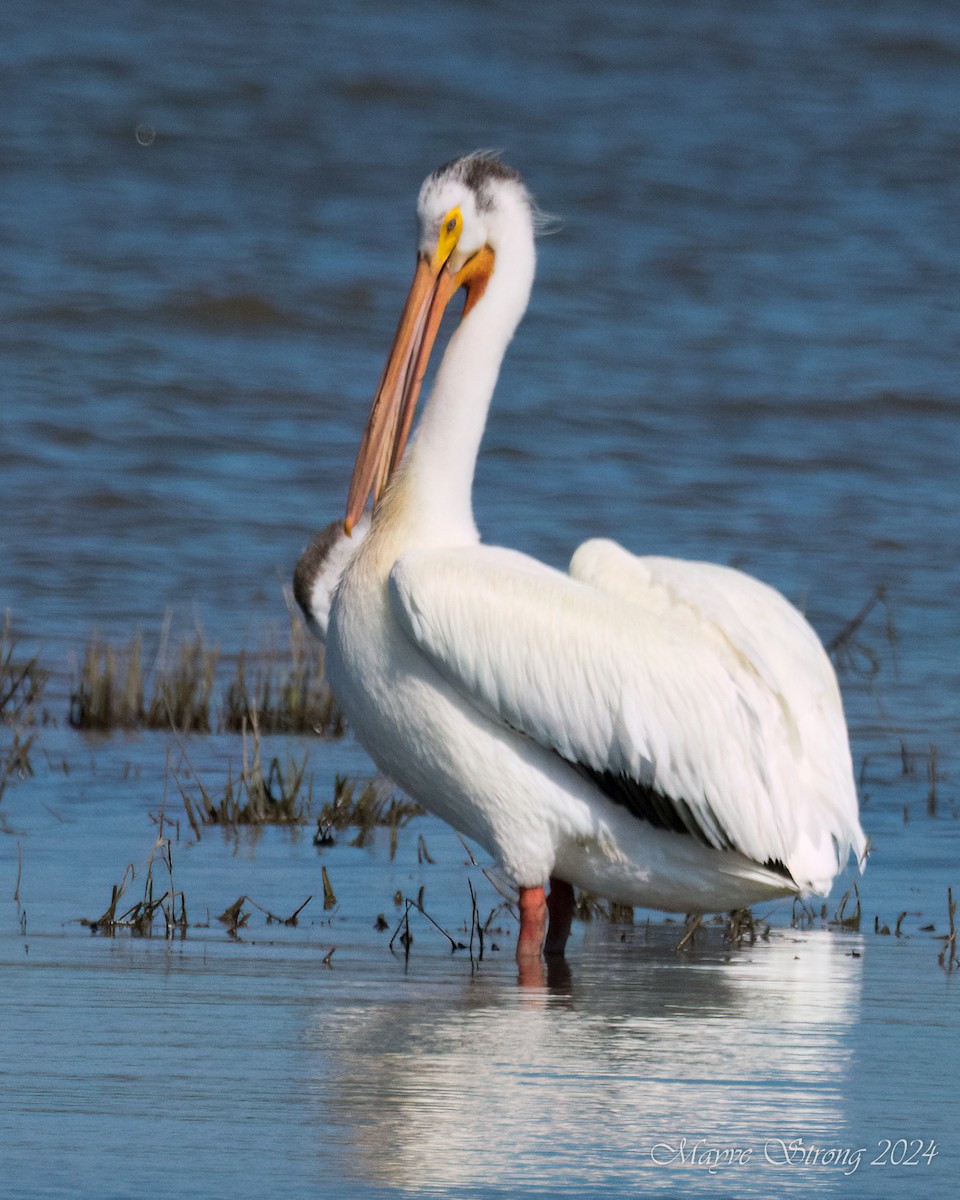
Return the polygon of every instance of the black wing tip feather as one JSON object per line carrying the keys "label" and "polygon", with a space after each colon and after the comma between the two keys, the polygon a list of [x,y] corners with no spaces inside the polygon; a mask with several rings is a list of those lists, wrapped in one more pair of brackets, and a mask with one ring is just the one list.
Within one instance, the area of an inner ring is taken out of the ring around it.
{"label": "black wing tip feather", "polygon": [[[716,833],[713,837],[697,818],[689,803],[682,799],[671,797],[625,774],[593,768],[584,764],[564,759],[579,775],[592,784],[614,803],[624,808],[633,816],[659,829],[692,837],[703,846],[726,851],[737,851],[737,846],[714,815],[713,821]],[[761,864],[765,868],[790,880],[792,876],[785,864],[779,859],[770,859]]]}

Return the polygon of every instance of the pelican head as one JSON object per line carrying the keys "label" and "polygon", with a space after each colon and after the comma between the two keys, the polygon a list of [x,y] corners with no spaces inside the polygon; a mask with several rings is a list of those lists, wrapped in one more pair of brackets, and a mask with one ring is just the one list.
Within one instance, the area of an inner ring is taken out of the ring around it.
{"label": "pelican head", "polygon": [[349,494],[344,529],[350,535],[372,494],[375,509],[390,476],[403,456],[420,390],[443,314],[452,297],[462,288],[466,294],[462,321],[482,299],[493,276],[497,259],[520,230],[531,247],[528,278],[518,290],[516,312],[507,339],[525,307],[533,277],[533,203],[517,172],[489,153],[481,152],[459,158],[435,170],[421,186],[417,208],[419,232],[416,271],[360,445]]}

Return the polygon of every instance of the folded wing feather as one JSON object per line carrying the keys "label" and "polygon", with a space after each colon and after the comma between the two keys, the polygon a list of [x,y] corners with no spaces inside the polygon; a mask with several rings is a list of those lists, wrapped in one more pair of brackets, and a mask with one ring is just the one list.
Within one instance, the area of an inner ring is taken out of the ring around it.
{"label": "folded wing feather", "polygon": [[476,546],[411,552],[396,562],[390,581],[391,602],[400,625],[447,682],[489,718],[522,733],[614,787],[635,783],[664,799],[676,821],[719,850],[734,847],[756,861],[789,864],[797,842],[797,747],[787,712],[769,682],[770,670],[742,646],[732,645],[694,605],[664,602],[649,609],[585,578],[574,579],[511,550]]}

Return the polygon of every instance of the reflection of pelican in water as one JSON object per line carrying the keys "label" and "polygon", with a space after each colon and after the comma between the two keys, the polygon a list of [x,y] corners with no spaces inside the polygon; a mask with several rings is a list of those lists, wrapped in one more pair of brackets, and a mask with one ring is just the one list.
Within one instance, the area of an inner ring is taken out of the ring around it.
{"label": "reflection of pelican in water", "polygon": [[[623,1197],[643,1194],[641,1186],[681,1181],[651,1160],[652,1147],[703,1137],[714,1144],[755,1147],[754,1166],[760,1168],[766,1139],[842,1137],[845,1118],[843,1098],[859,1008],[862,959],[849,957],[861,939],[824,932],[774,932],[771,942],[738,951],[723,948],[717,931],[704,935],[693,954],[676,955],[677,926],[654,926],[648,943],[638,927],[633,947],[597,945],[579,966],[568,993],[515,991],[506,977],[483,973],[454,988],[448,974],[440,984],[422,976],[338,1007],[318,1009],[311,1038],[317,1057],[315,1079],[325,1105],[317,1120],[352,1129],[354,1162],[367,1181],[425,1192],[434,1186],[458,1195],[479,1182],[513,1195],[531,1186],[530,1163],[549,1173],[536,1186],[584,1195],[601,1182]],[[699,1171],[703,1187],[713,1177]]]}
{"label": "reflection of pelican in water", "polygon": [[[330,608],[326,663],[331,686],[355,733],[380,768],[415,798],[486,849],[519,890],[521,924],[516,957],[538,960],[546,931],[546,884],[552,880],[549,950],[561,954],[569,931],[574,885],[624,904],[698,913],[737,908],[776,896],[826,892],[851,855],[865,853],[839,688],[824,649],[803,617],[775,590],[731,568],[660,558],[637,558],[610,541],[585,542],[564,574],[514,551],[479,544],[470,495],[476,458],[502,357],[528,302],[535,262],[533,204],[518,175],[488,155],[470,155],[438,169],[424,183],[418,203],[419,239],[417,271],[357,456],[345,523],[348,533],[374,495],[371,532],[347,566]],[[413,444],[404,454],[419,389],[445,306],[461,287],[467,294],[461,321],[446,350]]]}

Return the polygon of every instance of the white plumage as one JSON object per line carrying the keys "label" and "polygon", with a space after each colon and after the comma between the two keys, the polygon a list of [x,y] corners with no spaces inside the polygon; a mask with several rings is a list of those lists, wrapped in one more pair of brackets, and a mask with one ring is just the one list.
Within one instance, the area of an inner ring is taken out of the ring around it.
{"label": "white plumage", "polygon": [[[777,591],[738,571],[709,564],[633,556],[610,541],[587,541],[574,555],[568,576],[516,552],[480,545],[471,510],[472,472],[502,356],[526,306],[534,270],[533,208],[519,177],[490,156],[472,155],[441,168],[426,180],[419,199],[420,242],[417,274],[359,453],[345,523],[354,526],[374,491],[373,527],[345,569],[331,612],[327,657],[329,681],[356,734],[379,766],[424,805],[485,846],[521,890],[520,958],[539,954],[545,929],[544,884],[560,880],[551,949],[563,950],[572,884],[621,902],[690,913],[732,909],[776,895],[826,891],[851,854],[865,854],[839,689],[828,658],[809,624]],[[467,292],[464,316],[448,345],[410,450],[403,454],[419,386],[444,305],[460,286]]]}

